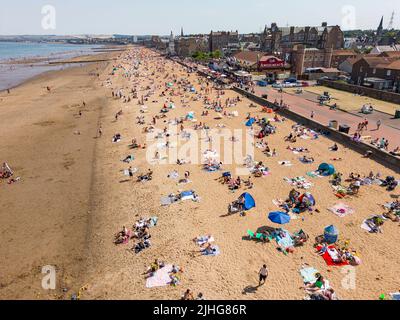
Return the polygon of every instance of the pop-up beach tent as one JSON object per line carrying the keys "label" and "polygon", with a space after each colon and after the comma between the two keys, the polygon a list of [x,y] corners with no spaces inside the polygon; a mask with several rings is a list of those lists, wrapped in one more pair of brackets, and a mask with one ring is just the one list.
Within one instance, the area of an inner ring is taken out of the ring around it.
{"label": "pop-up beach tent", "polygon": [[244,203],[243,207],[246,211],[251,209],[255,207],[255,201],[253,197],[248,193],[243,193],[240,198],[244,197]]}
{"label": "pop-up beach tent", "polygon": [[248,127],[252,126],[256,121],[254,118],[251,118],[247,121],[246,126]]}
{"label": "pop-up beach tent", "polygon": [[318,171],[320,171],[323,176],[330,176],[334,174],[335,173],[335,169],[333,165],[325,163],[323,163],[319,166]]}
{"label": "pop-up beach tent", "polygon": [[331,226],[326,227],[324,231],[324,239],[328,244],[332,244],[337,242],[339,234],[339,232],[337,228],[335,226],[331,225]]}
{"label": "pop-up beach tent", "polygon": [[311,193],[307,192],[305,193],[299,197],[299,201],[302,202],[309,202],[311,206],[315,206],[316,202],[315,199]]}

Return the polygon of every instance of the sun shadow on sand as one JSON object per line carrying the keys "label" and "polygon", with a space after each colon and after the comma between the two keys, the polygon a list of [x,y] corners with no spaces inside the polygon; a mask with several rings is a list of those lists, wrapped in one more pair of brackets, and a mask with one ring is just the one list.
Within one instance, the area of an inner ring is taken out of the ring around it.
{"label": "sun shadow on sand", "polygon": [[120,183],[126,183],[132,181],[129,179],[125,179],[127,180],[122,180],[118,182]]}
{"label": "sun shadow on sand", "polygon": [[260,286],[248,286],[244,288],[242,292],[243,295],[249,294],[253,294],[257,292],[257,291]]}

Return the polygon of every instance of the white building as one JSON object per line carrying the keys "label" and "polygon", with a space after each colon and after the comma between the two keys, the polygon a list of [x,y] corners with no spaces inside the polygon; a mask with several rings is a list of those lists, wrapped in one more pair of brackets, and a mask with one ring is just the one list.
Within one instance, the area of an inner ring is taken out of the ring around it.
{"label": "white building", "polygon": [[168,48],[168,54],[173,55],[177,54],[176,53],[175,48],[175,38],[172,31],[171,30],[171,34],[169,39]]}

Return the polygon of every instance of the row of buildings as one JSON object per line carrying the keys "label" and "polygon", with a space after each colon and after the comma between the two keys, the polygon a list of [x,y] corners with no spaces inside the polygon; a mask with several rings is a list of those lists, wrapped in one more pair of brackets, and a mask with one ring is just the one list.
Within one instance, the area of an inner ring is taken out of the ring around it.
{"label": "row of buildings", "polygon": [[153,37],[147,41],[146,45],[155,47],[161,50],[165,50],[172,55],[189,56],[198,51],[220,51],[227,55],[229,55],[242,50],[267,52],[284,57],[291,54],[293,48],[298,45],[302,45],[307,48],[328,49],[339,49],[344,47],[344,36],[339,26],[329,26],[325,23],[318,27],[278,27],[276,23],[272,23],[270,28],[265,27],[264,32],[260,34],[252,34],[240,35],[238,31],[212,31],[208,34],[193,35],[185,36],[182,28],[180,36],[176,37],[171,33],[169,39],[162,38],[157,36]]}
{"label": "row of buildings", "polygon": [[189,57],[198,52],[211,52],[220,51],[224,57],[223,63],[248,71],[262,71],[270,78],[277,79],[295,76],[300,79],[314,80],[323,77],[330,78],[345,75],[350,83],[398,92],[400,92],[399,65],[400,53],[400,47],[393,44],[389,46],[377,46],[382,39],[383,29],[382,19],[373,37],[376,45],[369,54],[361,54],[359,50],[351,48],[345,49],[345,40],[343,31],[338,25],[331,26],[324,22],[319,26],[291,27],[279,27],[276,23],[272,23],[269,27],[265,27],[263,32],[242,35],[237,31],[212,31],[208,34],[190,35],[185,35],[182,28],[180,35],[176,37],[171,33],[170,38],[153,37],[147,41],[147,45],[163,51],[167,54]]}

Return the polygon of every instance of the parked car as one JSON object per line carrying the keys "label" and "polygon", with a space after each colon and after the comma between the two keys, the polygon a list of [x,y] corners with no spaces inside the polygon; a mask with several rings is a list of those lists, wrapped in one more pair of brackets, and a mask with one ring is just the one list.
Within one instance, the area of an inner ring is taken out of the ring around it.
{"label": "parked car", "polygon": [[289,78],[285,80],[284,83],[297,83],[297,79],[295,78]]}

